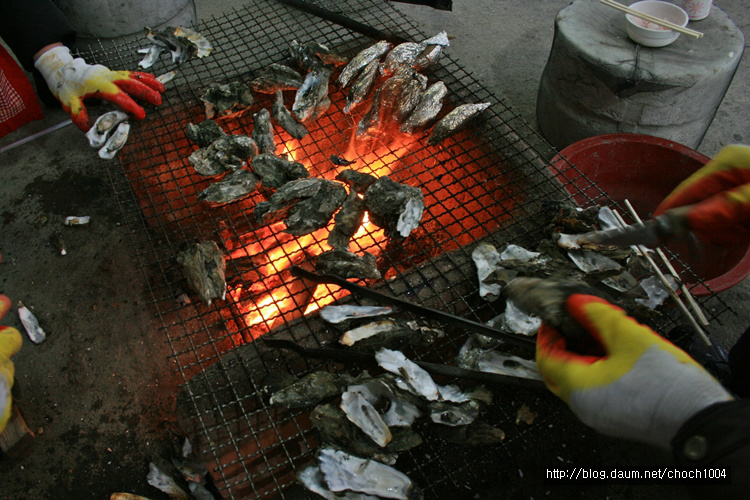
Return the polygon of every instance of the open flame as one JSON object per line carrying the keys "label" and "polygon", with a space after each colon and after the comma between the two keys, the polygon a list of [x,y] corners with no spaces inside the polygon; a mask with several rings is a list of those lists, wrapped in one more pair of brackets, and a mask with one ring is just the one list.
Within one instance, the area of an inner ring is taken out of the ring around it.
{"label": "open flame", "polygon": [[[241,310],[246,326],[250,328],[254,337],[258,336],[274,327],[276,322],[284,318],[285,313],[302,308],[302,314],[309,314],[333,302],[349,292],[332,285],[318,285],[311,294],[305,296],[300,290],[290,290],[287,285],[279,280],[288,273],[289,268],[293,265],[309,264],[316,256],[333,249],[327,243],[328,236],[334,225],[333,218],[326,227],[307,235],[292,237],[283,232],[284,226],[283,222],[272,224],[266,236],[232,251],[228,258],[244,258],[251,256],[256,264],[257,278],[262,283],[254,283],[251,291],[239,286],[229,291],[228,295]],[[357,156],[357,161],[348,166],[338,166],[320,175],[325,178],[333,180],[340,171],[354,169],[379,177],[390,174],[395,163],[410,151],[407,137],[403,136],[394,144],[384,145],[360,156],[355,150],[354,140],[350,144],[346,156],[350,157]],[[349,250],[359,255],[366,250],[377,255],[377,250],[387,238],[381,228],[376,227],[365,212],[363,223],[350,242]],[[292,138],[279,147],[281,155],[286,155],[290,159],[303,163],[309,171],[315,172],[319,170],[311,166],[299,141]],[[246,294],[254,292],[252,301],[243,300]],[[305,304],[297,303],[304,297]]]}

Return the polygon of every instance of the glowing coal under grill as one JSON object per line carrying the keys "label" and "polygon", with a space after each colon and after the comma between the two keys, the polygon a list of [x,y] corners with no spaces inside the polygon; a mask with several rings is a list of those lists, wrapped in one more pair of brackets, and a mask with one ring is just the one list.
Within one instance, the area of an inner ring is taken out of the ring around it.
{"label": "glowing coal under grill", "polygon": [[[283,223],[259,225],[253,209],[264,197],[259,193],[225,206],[213,207],[198,201],[198,194],[215,180],[196,174],[187,157],[198,147],[185,137],[185,126],[206,119],[200,96],[208,83],[249,82],[262,67],[284,60],[290,40],[321,42],[349,57],[374,41],[275,2],[258,0],[247,7],[195,27],[215,45],[210,57],[181,64],[160,108],[150,111],[146,122],[134,125],[128,145],[118,155],[125,176],[111,175],[128,226],[143,239],[133,238],[137,256],[145,269],[153,306],[184,382],[177,399],[178,422],[205,463],[222,498],[309,498],[295,480],[296,473],[312,461],[318,444],[307,410],[287,410],[268,405],[270,381],[278,372],[302,375],[320,369],[338,372],[360,369],[267,348],[259,337],[287,338],[310,348],[336,342],[336,334],[314,312],[333,301],[357,301],[335,286],[316,286],[291,276],[290,265],[313,268],[315,256],[329,249],[326,240],[331,226],[298,238],[285,233]],[[427,135],[390,134],[375,142],[353,142],[353,129],[370,102],[344,115],[345,93],[332,83],[330,110],[309,126],[309,135],[299,142],[275,126],[280,153],[303,163],[313,176],[333,179],[341,169],[352,168],[422,189],[426,209],[419,226],[405,241],[390,240],[372,223],[365,223],[350,244],[350,251],[376,254],[383,279],[364,284],[396,296],[483,322],[501,312],[503,304],[481,301],[471,251],[478,241],[487,241],[499,247],[510,242],[533,249],[545,235],[544,201],[569,199],[569,193],[550,175],[546,159],[555,152],[505,105],[499,102],[447,55],[427,74],[431,82],[442,80],[450,90],[442,114],[466,102],[492,102],[480,119],[437,146],[426,146]],[[500,388],[486,419],[506,431],[506,441],[490,448],[463,448],[426,435],[423,445],[399,457],[398,467],[422,488],[426,498],[473,498],[499,480],[485,471],[518,470],[517,461],[531,448],[547,449],[550,443],[574,443],[583,450],[593,445],[580,435],[580,424],[550,396]],[[227,298],[204,305],[189,291],[175,257],[186,244],[213,239],[226,252]],[[426,38],[388,2],[350,1],[342,13],[371,26],[414,40]],[[418,359],[450,364],[468,333],[446,329],[446,337],[425,352],[408,353]],[[230,134],[251,134],[254,112],[272,106],[272,96],[255,95],[256,103],[244,113],[216,120]],[[125,45],[99,56],[98,61],[115,68],[136,66],[140,44]],[[533,425],[516,426],[514,413],[522,403],[534,408],[539,415]],[[607,203],[607,197],[593,186],[585,192],[591,203]],[[357,161],[346,168],[331,163],[331,154]],[[156,74],[174,68],[163,59],[152,69]],[[567,440],[564,429],[574,429],[577,438]],[[290,104],[295,93],[285,91],[285,101]],[[717,315],[723,312],[721,305],[711,308]],[[581,176],[568,175],[580,186]],[[530,496],[524,489],[517,496]]]}

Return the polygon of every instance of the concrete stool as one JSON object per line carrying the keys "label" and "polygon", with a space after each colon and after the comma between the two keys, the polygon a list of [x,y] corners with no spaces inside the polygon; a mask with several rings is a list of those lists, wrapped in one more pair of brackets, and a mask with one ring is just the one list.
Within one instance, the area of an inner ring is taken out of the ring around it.
{"label": "concrete stool", "polygon": [[670,46],[651,48],[634,43],[625,31],[625,14],[601,4],[599,0],[576,0],[559,12],[555,21],[555,32],[551,51],[541,79],[537,102],[537,120],[542,133],[551,144],[560,149],[587,137],[618,132],[646,134],[663,138],[694,148],[701,142],[734,75],[744,50],[744,36],[724,12],[713,6],[708,18],[687,26],[705,34],[698,40],[682,33]]}

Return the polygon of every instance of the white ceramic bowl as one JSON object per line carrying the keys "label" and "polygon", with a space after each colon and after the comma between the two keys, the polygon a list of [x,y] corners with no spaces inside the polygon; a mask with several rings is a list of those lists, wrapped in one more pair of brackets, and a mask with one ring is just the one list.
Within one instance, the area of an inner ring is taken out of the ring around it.
{"label": "white ceramic bowl", "polygon": [[[630,14],[626,14],[626,31],[632,40],[642,45],[650,47],[662,47],[670,44],[678,38],[680,33],[636,17]],[[663,1],[646,0],[648,1],[640,1],[630,5],[631,8],[658,18],[669,21],[682,27],[686,26],[689,20],[687,12],[677,5]]]}

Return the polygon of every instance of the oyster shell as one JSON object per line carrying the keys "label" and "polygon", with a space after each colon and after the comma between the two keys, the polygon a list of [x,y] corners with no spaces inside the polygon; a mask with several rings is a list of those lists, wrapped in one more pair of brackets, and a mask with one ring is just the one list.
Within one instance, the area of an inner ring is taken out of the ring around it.
{"label": "oyster shell", "polygon": [[319,311],[321,316],[327,323],[338,324],[349,320],[386,315],[393,313],[394,309],[389,306],[366,306],[342,305],[340,306],[326,306]]}
{"label": "oyster shell", "polygon": [[213,299],[219,299],[224,300],[226,295],[225,263],[223,254],[216,243],[213,240],[194,244],[177,256],[177,262],[183,265],[188,284],[199,296],[205,302],[210,305]]}
{"label": "oyster shell", "polygon": [[385,447],[391,440],[392,436],[387,424],[383,420],[378,412],[369,401],[364,398],[359,392],[353,392],[348,390],[342,394],[342,399],[340,407],[347,416],[347,418],[359,428],[377,444],[381,447]]}
{"label": "oyster shell", "polygon": [[259,154],[265,153],[274,154],[276,147],[276,141],[271,122],[271,117],[270,113],[266,108],[262,108],[261,110],[253,115],[254,125],[252,133],[252,137],[258,147]]}
{"label": "oyster shell", "polygon": [[188,159],[198,173],[207,176],[217,175],[227,171],[237,169],[246,165],[248,160],[258,154],[258,148],[252,138],[245,135],[227,135],[217,139],[207,147],[199,149],[192,153]]}
{"label": "oyster shell", "polygon": [[325,252],[317,256],[315,265],[318,272],[322,274],[332,274],[344,278],[378,279],[381,278],[381,274],[377,267],[377,258],[370,253],[364,252],[362,256],[357,255],[345,249],[340,248]]}
{"label": "oyster shell", "polygon": [[204,190],[198,196],[198,200],[217,205],[226,204],[240,199],[254,192],[260,183],[260,179],[250,171],[245,169],[239,169],[229,173],[220,181],[212,184]]}
{"label": "oyster shell", "polygon": [[485,103],[478,103],[464,104],[457,107],[448,113],[435,124],[427,142],[428,145],[436,145],[462,128],[471,120],[481,112],[492,104],[486,101]]}
{"label": "oyster shell", "polygon": [[221,116],[243,110],[254,104],[254,100],[251,90],[241,82],[236,81],[225,84],[210,83],[206,89],[200,99],[204,102],[206,117],[210,119],[217,115]]}
{"label": "oyster shell", "polygon": [[109,135],[119,124],[128,118],[128,115],[124,112],[118,110],[105,113],[99,116],[91,128],[85,134],[91,147],[99,148],[106,142]]}
{"label": "oyster shell", "polygon": [[374,495],[385,498],[391,498],[401,500],[407,500],[415,497],[415,486],[407,476],[394,468],[376,461],[363,459],[338,450],[324,448],[320,450],[318,458],[319,466],[330,489],[335,492],[350,490]]}
{"label": "oyster shell", "polygon": [[301,179],[309,177],[309,173],[302,163],[288,160],[272,154],[266,153],[260,153],[252,159],[252,169],[262,180],[262,186],[269,188],[279,188],[292,180]]}
{"label": "oyster shell", "polygon": [[348,115],[362,100],[366,98],[373,86],[377,77],[378,64],[378,60],[373,60],[363,69],[351,86],[347,95],[347,101],[342,111]]}
{"label": "oyster shell", "polygon": [[422,94],[413,110],[404,121],[400,128],[401,132],[411,134],[430,123],[439,113],[443,104],[443,100],[447,94],[448,90],[443,81],[438,81],[426,89]]}
{"label": "oyster shell", "polygon": [[335,215],[335,224],[329,235],[327,242],[334,249],[340,248],[347,249],[349,245],[350,240],[359,229],[364,219],[365,207],[363,199],[358,195],[356,191],[352,190],[343,204],[341,209]]}
{"label": "oyster shell", "polygon": [[459,426],[468,425],[475,421],[479,414],[480,407],[478,402],[474,401],[469,401],[460,405],[439,401],[430,403],[429,408],[430,419],[435,423],[443,425],[454,426]]}
{"label": "oyster shell", "polygon": [[323,67],[319,67],[313,69],[308,73],[297,91],[292,108],[293,115],[301,122],[309,120],[315,120],[321,114],[327,110],[330,105],[330,101],[328,98],[329,79],[331,74],[331,70]]}
{"label": "oyster shell", "polygon": [[373,61],[379,59],[392,48],[392,44],[384,40],[382,40],[362,50],[353,58],[349,62],[342,70],[338,78],[338,82],[341,87],[347,87],[352,80],[369,64]]}
{"label": "oyster shell", "polygon": [[497,284],[486,283],[484,280],[500,267],[500,254],[494,246],[484,242],[477,245],[472,252],[472,258],[477,268],[480,297],[491,301],[497,299],[501,292],[501,286]]}
{"label": "oyster shell", "polygon": [[395,182],[386,175],[377,179],[367,190],[364,196],[364,203],[372,221],[376,225],[384,229],[387,236],[405,238],[418,226],[424,212],[424,199],[422,191],[418,188]]}
{"label": "oyster shell", "polygon": [[335,375],[328,372],[320,371],[311,373],[298,380],[273,394],[270,399],[270,404],[290,408],[302,408],[316,405],[322,401],[340,394],[340,388]]}
{"label": "oyster shell", "polygon": [[98,152],[98,156],[103,159],[113,159],[114,157],[125,145],[129,136],[130,126],[129,122],[127,120],[119,123],[114,131],[104,144],[104,145]]}
{"label": "oyster shell", "polygon": [[396,375],[400,376],[410,391],[421,396],[430,401],[439,400],[440,394],[438,386],[427,372],[415,363],[410,360],[401,352],[383,348],[376,353],[376,360],[381,367],[387,371]]}
{"label": "oyster shell", "polygon": [[294,138],[300,140],[308,134],[308,131],[305,126],[297,121],[285,105],[284,102],[283,94],[280,90],[276,92],[276,99],[272,108],[272,116],[281,127]]}
{"label": "oyster shell", "polygon": [[373,379],[359,384],[348,386],[348,391],[358,393],[380,412],[383,420],[386,425],[390,427],[410,427],[416,419],[423,415],[417,406],[406,400],[397,396],[390,388],[387,383],[377,379]]}
{"label": "oyster shell", "polygon": [[197,124],[190,123],[186,125],[185,133],[188,138],[202,148],[208,146],[218,139],[227,135],[219,125],[219,124],[212,120],[205,120]]}
{"label": "oyster shell", "polygon": [[272,63],[260,71],[257,77],[250,82],[250,87],[256,92],[266,94],[272,94],[286,90],[297,90],[302,83],[303,79],[300,73],[290,67],[276,63]]}

